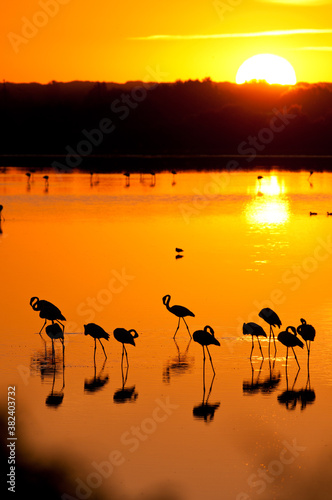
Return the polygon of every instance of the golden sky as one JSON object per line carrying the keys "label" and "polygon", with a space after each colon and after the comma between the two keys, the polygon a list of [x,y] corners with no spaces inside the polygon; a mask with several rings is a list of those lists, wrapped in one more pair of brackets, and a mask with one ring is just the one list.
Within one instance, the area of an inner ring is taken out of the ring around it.
{"label": "golden sky", "polygon": [[51,81],[92,80],[124,82],[129,80],[164,81],[211,78],[216,81],[229,81],[234,82],[238,68],[248,58],[259,53],[272,53],[286,58],[294,67],[298,81],[313,82],[332,81],[332,2],[323,0],[170,0],[163,2],[152,0],[131,1],[97,0],[90,2],[79,0],[15,0],[4,5],[0,21],[1,33],[1,79],[14,82],[27,82],[34,81],[44,83]]}

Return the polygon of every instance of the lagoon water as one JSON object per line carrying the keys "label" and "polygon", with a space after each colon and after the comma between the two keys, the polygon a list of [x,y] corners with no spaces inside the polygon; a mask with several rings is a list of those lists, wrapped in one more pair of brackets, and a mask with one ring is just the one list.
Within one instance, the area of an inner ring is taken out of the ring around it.
{"label": "lagoon water", "polygon": [[[29,182],[21,170],[9,169],[0,175],[0,202],[3,206],[0,240],[1,270],[1,401],[6,402],[8,385],[16,388],[16,424],[18,441],[31,459],[46,461],[57,460],[74,466],[73,490],[60,492],[78,498],[91,498],[97,493],[108,499],[110,491],[116,491],[114,498],[141,498],[156,492],[166,498],[200,500],[329,499],[331,490],[332,336],[332,216],[332,173],[288,172],[275,170],[251,172],[178,172],[174,177],[170,172],[130,176],[130,186],[122,174],[91,175],[80,172],[60,176],[50,172],[47,188],[42,173],[35,172]],[[309,372],[306,349],[297,349],[300,371],[290,350],[286,371],[286,348],[278,343],[276,356],[268,359],[268,340],[262,339],[263,361],[257,343],[250,362],[251,338],[242,337],[242,322],[254,321],[269,330],[257,313],[266,305],[277,311],[283,327],[300,325],[300,317],[316,327],[316,339],[312,345]],[[66,319],[64,369],[61,344],[55,341],[56,363],[52,363],[50,339],[44,334],[46,345],[38,334],[43,322],[28,303],[34,295],[58,305]],[[191,332],[211,324],[221,345],[210,348],[216,373],[215,378],[208,358],[203,372],[202,348],[191,340],[183,323],[173,341],[178,319],[165,309],[161,297],[171,294],[171,303],[188,307],[196,316],[187,319]],[[129,371],[121,367],[121,347],[112,334],[115,327],[135,328],[139,334],[135,347],[128,345]],[[83,324],[95,322],[112,335],[104,345],[108,356],[106,362],[99,344],[94,364],[92,337],[83,336]],[[183,258],[176,258],[175,247],[183,248]]]}

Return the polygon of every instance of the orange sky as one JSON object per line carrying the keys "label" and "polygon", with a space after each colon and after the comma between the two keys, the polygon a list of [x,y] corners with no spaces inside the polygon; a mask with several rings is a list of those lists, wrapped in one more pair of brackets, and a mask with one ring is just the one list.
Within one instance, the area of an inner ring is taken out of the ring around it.
{"label": "orange sky", "polygon": [[286,58],[294,67],[298,80],[307,82],[332,81],[332,3],[324,0],[208,0],[170,0],[166,3],[149,0],[118,2],[107,0],[96,0],[89,2],[74,0],[15,0],[4,5],[0,21],[1,33],[1,79],[14,82],[27,82],[34,81],[45,83],[50,81],[93,80],[124,82],[128,80],[145,80],[170,81],[210,77],[216,81],[234,81],[239,66],[248,58],[256,54],[269,52]]}

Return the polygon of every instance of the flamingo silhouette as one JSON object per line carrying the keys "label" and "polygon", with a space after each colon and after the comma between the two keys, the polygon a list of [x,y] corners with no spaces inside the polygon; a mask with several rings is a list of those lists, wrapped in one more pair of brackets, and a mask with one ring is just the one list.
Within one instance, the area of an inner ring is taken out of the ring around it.
{"label": "flamingo silhouette", "polygon": [[[301,368],[300,367],[296,354],[293,347],[297,346],[301,347],[303,349],[304,344],[303,343],[299,338],[298,340],[296,328],[292,326],[287,326],[286,330],[279,333],[278,338],[279,342],[280,342],[287,347],[286,361],[286,365],[287,367],[288,355],[288,348],[292,348],[293,352],[299,368]],[[293,333],[289,332],[290,329]]]}
{"label": "flamingo silhouette", "polygon": [[301,318],[300,320],[302,324],[297,327],[297,332],[303,339],[305,341],[308,354],[308,364],[309,362],[310,352],[311,342],[314,341],[316,333],[315,328],[311,325],[307,324],[305,319]]}
{"label": "flamingo silhouette", "polygon": [[266,337],[268,337],[267,336],[263,328],[259,325],[253,322],[248,322],[250,323],[244,323],[243,326],[243,334],[246,335],[251,335],[252,337],[252,347],[250,355],[250,359],[251,359],[253,350],[254,348],[254,336],[256,336],[258,341],[260,350],[263,358],[264,360],[264,357],[259,339],[259,336]]}
{"label": "flamingo silhouette", "polygon": [[64,353],[65,349],[64,342],[64,332],[59,324],[52,321],[52,324],[48,325],[45,330],[47,335],[52,341],[52,359],[56,359],[54,357],[55,353],[54,348],[54,340],[59,339],[62,344],[63,356],[63,365],[64,363]]}
{"label": "flamingo silhouette", "polygon": [[212,327],[208,325],[206,325],[203,330],[198,330],[193,333],[193,340],[201,345],[203,349],[203,367],[205,367],[205,352],[204,347],[206,347],[210,360],[213,372],[215,373],[215,372],[211,356],[209,351],[208,346],[209,345],[213,344],[214,345],[220,346],[220,342],[216,339],[214,335],[214,331]]}
{"label": "flamingo silhouette", "polygon": [[162,300],[164,305],[166,306],[167,310],[179,318],[177,328],[173,337],[174,339],[179,328],[181,318],[184,322],[187,328],[189,334],[191,338],[191,336],[189,328],[184,318],[188,316],[190,316],[195,317],[195,316],[190,310],[183,306],[177,305],[169,306],[170,301],[171,297],[170,295],[165,295]]}
{"label": "flamingo silhouette", "polygon": [[122,351],[122,355],[121,364],[123,364],[123,358],[124,354],[125,354],[127,362],[128,367],[129,365],[127,351],[125,345],[126,344],[130,344],[134,346],[135,346],[135,343],[134,339],[138,337],[138,333],[133,329],[127,330],[123,328],[116,328],[113,332],[114,337],[118,342],[122,343],[123,348]]}
{"label": "flamingo silhouette", "polygon": [[282,323],[279,317],[272,309],[268,308],[263,308],[259,313],[259,317],[260,317],[270,325],[269,344],[269,351],[270,353],[270,348],[271,336],[272,334],[274,344],[275,352],[276,354],[276,345],[274,333],[272,327],[274,327],[278,326],[280,328]]}
{"label": "flamingo silhouette", "polygon": [[60,324],[64,332],[64,325],[59,321],[61,320],[66,321],[66,318],[62,314],[60,310],[54,305],[52,303],[45,300],[41,300],[37,297],[32,297],[30,300],[30,304],[34,311],[40,311],[39,317],[46,320],[45,321],[39,333],[41,336],[41,333],[48,320],[53,322],[55,321]]}
{"label": "flamingo silhouette", "polygon": [[49,177],[50,176],[46,175],[44,176],[43,177],[44,181],[45,179],[45,187],[48,187],[49,185]]}
{"label": "flamingo silhouette", "polygon": [[124,172],[124,174],[123,174],[126,178],[126,187],[129,187],[130,185],[130,173],[128,172]]}
{"label": "flamingo silhouette", "polygon": [[109,335],[103,328],[98,325],[94,323],[90,323],[86,325],[84,325],[84,334],[86,335],[90,335],[93,339],[94,337],[94,358],[95,360],[96,346],[96,340],[98,339],[99,342],[103,350],[106,359],[108,357],[107,356],[103,345],[101,341],[101,339],[109,340]]}

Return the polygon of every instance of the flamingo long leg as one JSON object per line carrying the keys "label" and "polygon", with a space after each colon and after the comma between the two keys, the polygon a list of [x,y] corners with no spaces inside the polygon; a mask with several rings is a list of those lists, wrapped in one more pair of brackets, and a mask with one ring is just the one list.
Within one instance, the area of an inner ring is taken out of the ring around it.
{"label": "flamingo long leg", "polygon": [[45,319],[45,321],[40,331],[39,330],[39,335],[41,335],[41,333],[45,326],[47,322],[47,319]]}
{"label": "flamingo long leg", "polygon": [[252,354],[254,347],[254,340],[252,335],[252,346],[250,356],[250,360],[252,358]]}
{"label": "flamingo long leg", "polygon": [[295,352],[293,346],[292,348],[293,352],[299,368],[300,370],[300,366]]}
{"label": "flamingo long leg", "polygon": [[127,366],[129,366],[128,355],[127,356],[127,351],[124,345],[122,346],[124,346],[124,350],[126,357],[127,362]]}
{"label": "flamingo long leg", "polygon": [[184,318],[185,317],[182,318],[187,328],[188,332],[190,336],[190,339],[192,337],[187,323]]}
{"label": "flamingo long leg", "polygon": [[174,339],[179,328],[180,322],[180,318],[181,320],[180,316],[179,319],[178,323],[177,328],[173,337]]}
{"label": "flamingo long leg", "polygon": [[98,339],[100,344],[101,344],[101,346],[103,350],[105,357],[107,360],[107,356],[103,345],[100,339]]}
{"label": "flamingo long leg", "polygon": [[208,352],[211,364],[214,374],[215,374],[215,372],[212,360],[208,347],[206,345],[207,352]]}
{"label": "flamingo long leg", "polygon": [[258,337],[257,338],[259,345],[260,350],[262,355],[263,360],[264,358],[264,357],[260,342],[260,341]]}

